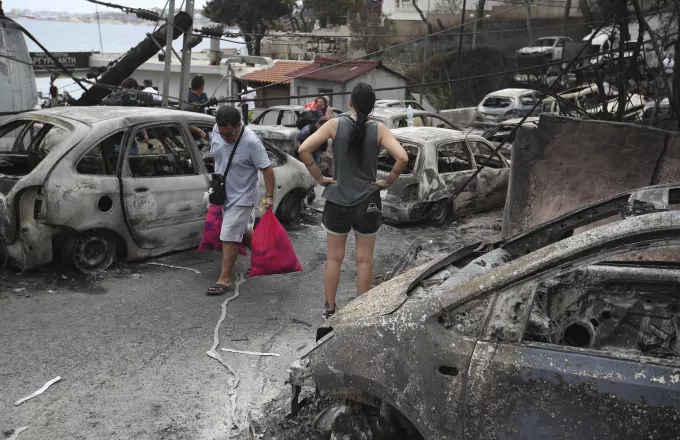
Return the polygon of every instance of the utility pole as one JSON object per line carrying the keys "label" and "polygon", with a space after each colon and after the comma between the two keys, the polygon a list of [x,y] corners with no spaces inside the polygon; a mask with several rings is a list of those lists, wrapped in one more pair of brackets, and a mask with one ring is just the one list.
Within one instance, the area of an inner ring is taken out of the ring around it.
{"label": "utility pole", "polygon": [[[183,41],[182,62],[180,80],[179,96],[180,100],[180,109],[185,109],[187,104],[183,98],[186,94],[186,91],[188,87],[191,67],[191,57],[192,47],[189,42],[192,38],[191,32],[185,32]],[[185,12],[191,16],[192,20],[192,26],[193,28],[194,6],[194,0],[186,0]]]}
{"label": "utility pole", "polygon": [[529,44],[533,43],[532,33],[531,24],[531,0],[527,0],[527,27],[529,39]]}
{"label": "utility pole", "polygon": [[[475,20],[473,23],[473,27],[472,44],[471,49],[474,50],[476,45],[476,39],[477,23]],[[470,14],[470,17],[473,21],[474,19],[474,14]]]}
{"label": "utility pole", "polygon": [[163,85],[162,107],[167,107],[168,103],[170,84],[172,57],[173,51],[172,46],[174,31],[175,0],[169,0],[167,17],[166,15],[167,22],[165,60],[165,65]]}
{"label": "utility pole", "polygon": [[[461,68],[461,60],[463,40],[463,36],[465,20],[466,0],[463,0],[463,4],[461,14],[461,26],[460,31],[458,51],[457,62],[457,77],[460,78]],[[453,99],[454,109],[457,100],[455,94],[454,95]]]}

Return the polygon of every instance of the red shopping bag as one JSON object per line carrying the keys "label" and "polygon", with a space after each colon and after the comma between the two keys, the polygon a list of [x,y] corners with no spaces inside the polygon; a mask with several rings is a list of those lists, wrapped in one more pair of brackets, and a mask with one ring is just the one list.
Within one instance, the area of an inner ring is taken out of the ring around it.
{"label": "red shopping bag", "polygon": [[302,268],[298,260],[287,233],[270,208],[262,216],[258,225],[254,231],[251,249],[251,266],[249,277],[297,272],[302,272]]}
{"label": "red shopping bag", "polygon": [[[220,236],[223,218],[223,211],[221,206],[211,204],[208,209],[208,211],[204,225],[204,229],[201,242],[198,249],[200,251],[208,251],[213,250],[218,251],[222,251],[222,241],[220,240]],[[247,256],[246,250],[244,244],[239,244],[239,251],[242,255]]]}

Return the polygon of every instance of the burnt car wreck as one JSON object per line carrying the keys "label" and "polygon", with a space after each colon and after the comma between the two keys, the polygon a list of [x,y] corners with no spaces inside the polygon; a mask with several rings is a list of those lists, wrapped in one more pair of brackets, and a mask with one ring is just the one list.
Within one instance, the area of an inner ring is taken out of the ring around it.
{"label": "burnt car wreck", "polygon": [[[366,439],[385,431],[385,425],[405,439],[585,438],[674,439],[680,431],[680,270],[677,264],[680,241],[680,185],[664,185],[624,193],[561,216],[494,245],[467,244],[447,256],[411,270],[379,286],[349,304],[318,329],[316,346],[290,367],[290,381],[293,386],[293,414],[299,410],[298,396],[302,386],[313,386],[322,396],[372,408],[373,423],[366,423]],[[337,422],[326,420],[321,428],[333,433]]]}
{"label": "burnt car wreck", "polygon": [[[510,170],[507,160],[495,152],[493,146],[481,136],[449,129],[422,127],[392,129],[398,141],[404,146],[409,158],[407,168],[393,187],[381,192],[383,203],[383,216],[386,221],[393,223],[408,223],[426,220],[441,223],[454,216],[485,211],[504,206],[507,193]],[[385,151],[381,151],[378,160],[378,177],[384,180],[394,165],[394,161]],[[455,200],[449,200],[450,196],[472,176],[478,168],[483,168]]]}
{"label": "burnt car wreck", "polygon": [[[211,163],[203,160],[210,142],[201,141],[197,131],[211,132],[215,122],[213,117],[196,113],[157,109],[121,107],[83,107],[56,109],[25,113],[8,120],[0,129],[0,255],[23,271],[59,259],[67,266],[85,273],[103,271],[118,257],[131,261],[196,247],[200,242],[207,211],[204,195],[209,186]],[[272,162],[276,180],[273,209],[282,222],[293,222],[299,217],[307,191],[316,184],[302,164],[267,141],[263,142]],[[265,188],[260,174],[260,192]]]}

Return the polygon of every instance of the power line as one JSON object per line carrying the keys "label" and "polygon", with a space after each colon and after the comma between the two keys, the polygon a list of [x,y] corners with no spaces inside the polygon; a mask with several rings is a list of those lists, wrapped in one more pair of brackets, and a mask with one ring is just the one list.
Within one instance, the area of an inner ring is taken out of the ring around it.
{"label": "power line", "polygon": [[[2,19],[10,21],[20,28],[21,31],[30,39],[42,49],[44,53],[48,55],[52,60],[58,68],[62,69],[65,74],[70,76],[70,74],[66,68],[57,58],[53,56],[51,52],[46,49],[32,34],[21,25],[15,21],[10,19],[6,17],[2,17]],[[75,82],[84,90],[86,89],[78,80],[74,78]]]}
{"label": "power line", "polygon": [[[120,87],[107,84],[100,83],[82,79],[80,81],[89,85],[97,87],[102,87],[114,91],[134,92],[145,93],[141,91],[136,91]],[[36,66],[32,63],[4,54],[0,53],[0,58],[4,58],[26,65],[34,67]],[[170,98],[179,102],[180,102],[194,106],[196,105],[172,96],[167,96]],[[45,70],[51,73],[60,73],[52,69],[40,66]],[[68,76],[75,80],[76,79],[72,74],[68,73]],[[84,89],[86,93],[89,89]]]}
{"label": "power line", "polygon": [[[400,90],[414,88],[430,87],[487,78],[525,72],[543,68],[565,64],[563,60],[548,63],[510,70],[467,77],[447,80],[410,84],[402,86],[385,87],[372,89],[376,92]],[[254,98],[250,99],[242,98],[230,98],[217,100],[220,103],[235,103],[249,101],[267,101],[273,98]],[[282,99],[289,100],[303,98],[310,98],[317,97],[319,93],[315,94],[294,95],[286,96],[276,96],[276,99]],[[590,59],[602,55],[610,53],[605,51],[577,57],[571,61],[581,61]],[[350,95],[351,91],[333,92],[323,93],[327,96],[343,96]]]}
{"label": "power line", "polygon": [[[263,89],[296,79],[300,77],[326,70],[341,65],[366,58],[372,56],[380,54],[389,50],[404,46],[412,43],[426,39],[433,35],[437,35],[452,31],[464,26],[461,25],[443,30],[427,35],[416,38],[403,43],[396,44],[361,56],[346,60],[330,65],[318,69],[304,74],[293,77],[290,77],[284,80],[254,89],[254,91],[263,90]],[[522,5],[491,15],[477,19],[466,25],[468,25],[479,22],[483,20],[487,20],[493,17],[522,8],[525,5]]]}
{"label": "power line", "polygon": [[[492,154],[486,160],[463,184],[463,185],[450,196],[443,205],[445,210],[447,205],[457,198],[474,178],[475,179],[482,169],[486,167],[491,162],[493,157],[497,154],[506,142],[513,137],[529,116],[531,114],[542,104],[544,98],[537,101],[531,111],[527,113],[495,149]],[[570,61],[566,68],[559,75],[549,90],[553,89],[563,75],[572,68],[581,56],[588,46],[592,44],[593,39],[606,24],[606,19],[600,25],[594,33],[593,33],[588,41],[588,45],[584,45],[578,53],[575,58]],[[618,3],[612,10],[607,18],[611,18],[618,9]]]}

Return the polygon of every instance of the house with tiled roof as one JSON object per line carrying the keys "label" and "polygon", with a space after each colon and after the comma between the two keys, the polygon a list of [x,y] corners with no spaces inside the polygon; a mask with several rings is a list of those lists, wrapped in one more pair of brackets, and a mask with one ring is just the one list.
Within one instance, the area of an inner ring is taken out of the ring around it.
{"label": "house with tiled roof", "polygon": [[256,107],[265,108],[276,105],[285,105],[289,104],[289,99],[281,97],[288,97],[290,93],[290,73],[309,66],[313,63],[309,61],[300,61],[274,60],[273,66],[267,68],[251,72],[241,77],[242,80],[247,80],[250,87],[255,88],[265,87],[257,92],[257,98],[265,98],[266,101],[256,101]]}
{"label": "house with tiled roof", "polygon": [[[395,99],[404,100],[406,95],[405,86],[410,83],[409,79],[386,67],[379,61],[359,60],[342,63],[338,60],[326,59],[321,58],[297,70],[287,74],[291,80],[289,91],[291,96],[310,95],[328,95],[332,107],[345,111],[349,111],[349,95],[332,95],[333,93],[350,92],[358,82],[365,82],[376,88],[403,87],[396,90],[375,92],[378,99]],[[313,98],[302,98],[291,104],[305,104],[314,100]]]}

